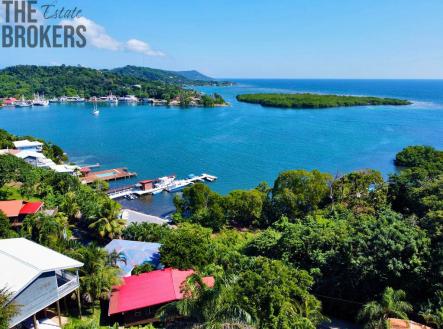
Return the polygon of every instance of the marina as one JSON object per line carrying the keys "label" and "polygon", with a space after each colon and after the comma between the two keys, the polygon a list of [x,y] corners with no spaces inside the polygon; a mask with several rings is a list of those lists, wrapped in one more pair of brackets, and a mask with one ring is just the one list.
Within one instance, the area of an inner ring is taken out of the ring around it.
{"label": "marina", "polygon": [[154,195],[165,191],[171,193],[180,191],[186,187],[194,184],[197,182],[214,182],[218,177],[203,172],[200,176],[190,175],[185,179],[175,180],[176,176],[174,175],[162,177],[151,180],[143,180],[134,185],[120,187],[113,189],[107,191],[108,196],[112,199],[124,198],[133,199],[147,194]]}
{"label": "marina", "polygon": [[89,167],[84,167],[80,169],[84,177],[80,177],[83,184],[89,184],[97,180],[108,181],[112,181],[131,178],[137,175],[137,174],[133,172],[129,172],[127,168],[118,168],[105,170],[94,172],[93,173]]}

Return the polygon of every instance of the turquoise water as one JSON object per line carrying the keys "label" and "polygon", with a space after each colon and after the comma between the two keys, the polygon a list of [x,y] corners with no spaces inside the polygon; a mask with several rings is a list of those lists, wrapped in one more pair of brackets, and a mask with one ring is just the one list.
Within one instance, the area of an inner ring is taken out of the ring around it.
{"label": "turquoise water", "polygon": [[[102,163],[101,169],[126,167],[138,173],[137,179],[118,182],[123,184],[175,173],[180,177],[205,172],[218,176],[219,180],[209,185],[215,190],[224,194],[233,189],[254,187],[261,181],[267,181],[271,184],[280,171],[297,168],[310,169],[316,168],[334,174],[365,168],[373,168],[381,171],[386,175],[395,170],[392,160],[397,151],[408,145],[425,144],[443,148],[443,81],[434,80],[240,80],[236,86],[199,88],[203,91],[219,93],[233,105],[229,108],[194,108],[186,109],[138,105],[100,106],[100,116],[92,116],[92,108],[89,104],[52,105],[46,108],[0,109],[0,127],[17,134],[38,136],[60,145],[69,155],[71,160],[83,164]],[[238,93],[261,92],[296,92],[301,91],[343,94],[385,96],[405,98],[414,101],[414,105],[403,107],[365,107],[312,110],[292,110],[264,108],[260,106],[236,102],[235,97]],[[162,215],[171,208],[171,196],[161,195],[136,201],[122,201],[134,207]]]}

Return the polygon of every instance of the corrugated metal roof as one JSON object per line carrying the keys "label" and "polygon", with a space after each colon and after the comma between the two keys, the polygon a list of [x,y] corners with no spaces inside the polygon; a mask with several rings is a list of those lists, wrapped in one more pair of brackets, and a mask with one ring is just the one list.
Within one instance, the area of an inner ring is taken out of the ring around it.
{"label": "corrugated metal roof", "polygon": [[0,201],[0,211],[1,211],[8,217],[18,217],[23,206],[23,201],[21,200],[10,200],[8,201]]}
{"label": "corrugated metal roof", "polygon": [[0,273],[0,288],[6,287],[12,292],[16,294],[22,290],[38,276],[42,273],[52,271],[73,268],[83,267],[82,263],[38,244],[23,238],[8,239],[0,240],[0,262],[2,270]]}
{"label": "corrugated metal roof", "polygon": [[[168,268],[167,269],[154,271],[124,278],[123,284],[113,288],[109,304],[109,315],[125,312],[162,304],[182,299],[183,295],[180,288],[182,284],[195,271],[191,270],[184,271]],[[205,277],[203,280],[205,284],[211,287],[214,285],[214,277]]]}
{"label": "corrugated metal roof", "polygon": [[135,266],[140,265],[146,262],[158,267],[160,263],[160,258],[159,249],[162,244],[156,243],[135,241],[115,239],[105,246],[105,248],[110,254],[114,251],[118,253],[122,253],[125,257],[126,262],[118,260],[117,264],[122,271],[122,276],[130,276],[132,271]]}

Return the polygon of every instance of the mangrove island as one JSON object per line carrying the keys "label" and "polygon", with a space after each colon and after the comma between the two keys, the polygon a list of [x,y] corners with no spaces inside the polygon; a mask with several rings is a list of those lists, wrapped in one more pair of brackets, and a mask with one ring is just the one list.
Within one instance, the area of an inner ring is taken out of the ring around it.
{"label": "mangrove island", "polygon": [[384,98],[364,96],[353,96],[327,95],[307,93],[290,94],[274,93],[261,93],[259,94],[243,94],[236,97],[238,101],[247,103],[258,104],[268,107],[291,108],[319,108],[342,107],[358,106],[381,105],[409,105],[413,103],[407,100],[391,98]]}

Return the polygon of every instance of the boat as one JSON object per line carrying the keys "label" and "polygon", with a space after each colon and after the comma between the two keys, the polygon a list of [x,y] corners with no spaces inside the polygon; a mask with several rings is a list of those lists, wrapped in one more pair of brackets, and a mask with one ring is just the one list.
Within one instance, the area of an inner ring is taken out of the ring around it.
{"label": "boat", "polygon": [[[166,176],[158,178],[157,179],[153,184],[155,189],[164,189],[173,183],[176,177],[175,175],[169,175],[171,176]],[[158,191],[161,192],[161,190]]]}
{"label": "boat", "polygon": [[167,186],[165,190],[170,193],[177,192],[182,190],[187,186],[195,184],[192,181],[185,179],[181,180],[179,180],[175,181],[171,184]]}
{"label": "boat", "polygon": [[28,101],[25,100],[24,96],[22,96],[21,100],[15,103],[15,106],[18,107],[31,107],[33,105],[32,102]]}
{"label": "boat", "polygon": [[33,98],[32,105],[35,106],[47,106],[49,105],[49,101],[44,98],[44,96],[42,97],[37,93],[38,94],[34,95],[34,100]]}
{"label": "boat", "polygon": [[60,100],[56,97],[49,99],[49,103],[58,103],[59,101]]}
{"label": "boat", "polygon": [[133,95],[127,95],[123,97],[120,97],[119,96],[118,101],[129,103],[138,103],[138,101],[139,101],[137,97]]}
{"label": "boat", "polygon": [[106,97],[106,101],[110,104],[118,104],[119,100],[116,96],[112,95],[112,93],[111,93]]}
{"label": "boat", "polygon": [[67,102],[74,103],[85,102],[85,98],[77,96],[74,96],[70,97],[65,97],[64,101]]}
{"label": "boat", "polygon": [[92,113],[94,116],[98,116],[100,113],[100,112],[97,107],[97,105],[98,104],[94,103],[94,108]]}

